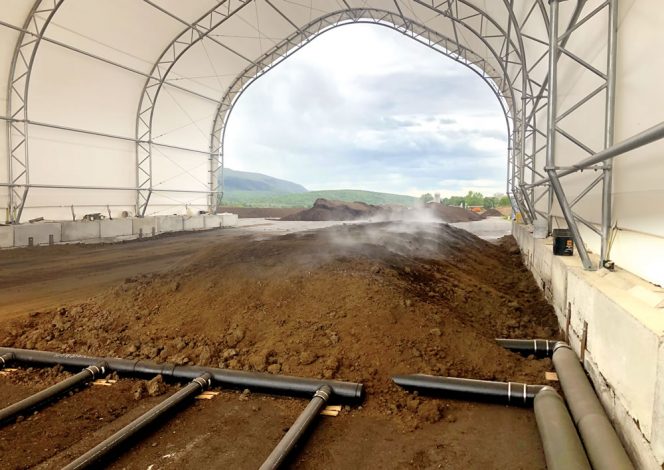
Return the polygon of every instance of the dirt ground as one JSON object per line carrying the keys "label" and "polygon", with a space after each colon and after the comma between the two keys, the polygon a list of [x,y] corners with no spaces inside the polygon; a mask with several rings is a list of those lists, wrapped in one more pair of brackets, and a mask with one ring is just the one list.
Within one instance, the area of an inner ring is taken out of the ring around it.
{"label": "dirt ground", "polygon": [[[32,300],[16,297],[21,309],[3,298],[0,308],[0,345],[64,352],[125,357],[362,382],[368,395],[362,406],[344,407],[339,417],[322,417],[311,437],[290,462],[290,468],[450,468],[546,468],[532,410],[420,396],[396,388],[389,376],[404,373],[423,373],[483,379],[544,383],[544,372],[552,368],[549,359],[523,358],[495,346],[494,337],[556,337],[556,320],[525,267],[511,237],[492,244],[446,224],[382,223],[348,225],[280,236],[224,231],[108,246],[69,246],[0,252],[1,275],[20,293],[32,292]],[[198,400],[146,436],[109,464],[111,468],[257,468],[302,409],[305,401],[218,388],[221,394],[211,400]],[[112,387],[90,386],[0,430],[0,468],[59,468],[176,390],[174,383],[147,389],[144,380],[122,377]],[[58,369],[20,370],[0,376],[0,406],[5,406],[70,374]],[[152,260],[151,270],[129,273],[132,261]],[[39,304],[43,306],[22,315],[27,306]]]}

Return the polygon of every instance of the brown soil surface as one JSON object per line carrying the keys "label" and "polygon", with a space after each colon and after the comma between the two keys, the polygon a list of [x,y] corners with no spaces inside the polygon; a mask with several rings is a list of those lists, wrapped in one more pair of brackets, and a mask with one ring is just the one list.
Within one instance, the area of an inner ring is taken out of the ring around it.
{"label": "brown soil surface", "polygon": [[481,214],[482,218],[493,217],[502,217],[503,215],[501,212],[496,209],[492,208],[487,210]]}
{"label": "brown soil surface", "polygon": [[[448,225],[382,223],[343,226],[277,237],[233,237],[213,241],[169,271],[129,277],[87,301],[44,311],[2,325],[0,345],[64,352],[129,357],[362,382],[368,395],[362,408],[346,408],[339,417],[324,420],[291,464],[292,468],[545,468],[532,411],[493,405],[419,397],[392,385],[390,375],[415,372],[462,377],[542,383],[551,361],[522,358],[496,346],[493,337],[555,337],[556,319],[522,262],[513,239],[507,237],[494,245]],[[198,400],[113,463],[112,468],[180,468],[194,465],[204,468],[256,468],[304,406],[304,401],[227,391],[213,400]],[[0,468],[23,468],[25,459],[44,468],[60,467],[157,402],[159,397],[132,398],[136,381],[123,378],[113,387],[90,387],[49,407],[26,420],[0,429]],[[55,381],[62,371],[32,371],[28,381],[20,370],[0,379],[4,404]],[[495,436],[510,436],[510,446]],[[30,428],[30,439],[17,439]]]}
{"label": "brown soil surface", "polygon": [[427,210],[431,211],[433,217],[442,221],[449,223],[465,222],[482,220],[482,217],[478,214],[461,207],[449,206],[437,203],[429,203],[425,206]]}
{"label": "brown soil surface", "polygon": [[264,208],[242,207],[221,207],[218,212],[229,212],[238,215],[239,218],[280,218],[301,212],[303,208]]}

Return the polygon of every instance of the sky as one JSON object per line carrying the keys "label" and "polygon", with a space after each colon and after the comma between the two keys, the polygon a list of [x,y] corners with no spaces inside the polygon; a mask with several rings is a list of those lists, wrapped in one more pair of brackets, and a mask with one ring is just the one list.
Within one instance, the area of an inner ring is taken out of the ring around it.
{"label": "sky", "polygon": [[474,72],[439,53],[389,28],[366,24],[351,24],[325,32],[251,84],[238,100],[229,118],[225,146],[225,166],[237,170],[260,172],[304,185],[309,190],[336,189],[357,189],[413,195],[438,192],[445,196],[466,194],[470,189],[489,195],[505,192],[507,138],[505,119],[499,103],[491,90]]}

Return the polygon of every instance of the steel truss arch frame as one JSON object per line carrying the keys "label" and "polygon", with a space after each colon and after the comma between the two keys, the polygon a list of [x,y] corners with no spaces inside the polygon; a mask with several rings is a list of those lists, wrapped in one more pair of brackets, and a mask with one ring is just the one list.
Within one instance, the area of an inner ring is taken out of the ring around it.
{"label": "steel truss arch frame", "polygon": [[[489,85],[499,101],[508,121],[508,168],[514,161],[511,151],[515,147],[511,144],[515,140],[514,127],[509,120],[515,121],[514,107],[516,103],[513,85],[509,79],[505,65],[493,47],[476,31],[456,18],[447,18],[459,23],[482,41],[502,69],[502,74],[498,74],[491,66],[491,73],[487,74],[483,67],[490,66],[486,60],[454,40],[411,20],[407,19],[399,13],[367,8],[343,9],[342,10],[325,15],[294,32],[262,57],[256,60],[236,78],[220,101],[213,125],[210,143],[210,185],[211,189],[209,204],[211,210],[215,209],[217,203],[216,194],[221,193],[218,184],[218,172],[223,169],[223,145],[228,119],[235,103],[247,86],[315,37],[332,28],[344,24],[363,22],[389,27],[471,68]],[[454,57],[453,53],[441,49],[435,46],[443,41],[456,46],[456,52],[463,50],[477,57],[477,61],[465,62]],[[420,35],[407,27],[414,24],[421,30]],[[362,17],[372,13],[379,13],[382,17]],[[437,43],[430,40],[432,35],[441,38]],[[420,40],[417,36],[428,36],[429,42]],[[503,101],[507,102],[505,92],[509,92],[509,103],[507,107]],[[265,65],[266,58],[278,57]],[[335,21],[330,21],[331,16],[342,18]],[[501,81],[503,85],[498,85],[495,81]],[[392,21],[384,21],[389,17]],[[279,53],[285,48],[285,53]]]}
{"label": "steel truss arch frame", "polygon": [[[136,216],[143,217],[147,208],[152,192],[152,131],[154,112],[159,95],[169,73],[177,62],[192,46],[201,41],[232,16],[254,0],[222,0],[217,2],[213,8],[209,10],[186,28],[168,44],[153,66],[143,88],[136,115],[136,187],[139,188],[136,195]],[[179,21],[184,22],[173,15],[160,9],[164,13]]]}
{"label": "steel truss arch frame", "polygon": [[[8,170],[9,183],[8,187],[9,213],[9,222],[13,224],[19,223],[28,194],[30,181],[28,141],[29,127],[28,114],[29,86],[35,57],[45,31],[64,0],[36,0],[32,6],[17,40],[12,57],[6,94],[7,98],[7,116],[9,120],[7,127]],[[37,15],[46,15],[43,19]],[[18,191],[21,186],[23,191]]]}

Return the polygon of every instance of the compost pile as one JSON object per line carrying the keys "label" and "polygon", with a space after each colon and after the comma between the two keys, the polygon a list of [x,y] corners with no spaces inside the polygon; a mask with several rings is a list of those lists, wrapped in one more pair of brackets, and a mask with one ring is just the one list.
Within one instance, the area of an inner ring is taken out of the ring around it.
{"label": "compost pile", "polygon": [[362,413],[397,416],[406,427],[439,420],[443,414],[437,401],[420,401],[390,383],[391,374],[422,373],[484,379],[541,383],[550,361],[522,358],[495,345],[494,337],[555,337],[557,329],[555,317],[522,262],[512,237],[504,238],[497,244],[488,243],[465,231],[444,224],[384,223],[336,226],[328,229],[268,238],[240,238],[215,241],[185,264],[166,273],[131,278],[82,304],[64,306],[51,311],[35,312],[27,319],[11,323],[0,334],[0,345],[73,353],[142,359],[363,382],[368,396]]}
{"label": "compost pile", "polygon": [[444,222],[451,223],[474,221],[482,220],[482,216],[478,214],[461,207],[443,205],[443,204],[431,202],[425,205],[426,210],[430,212],[433,218]]}
{"label": "compost pile", "polygon": [[366,219],[379,213],[381,210],[380,206],[369,205],[362,202],[348,202],[318,198],[314,203],[312,208],[308,209],[281,218],[281,220],[294,221],[341,221],[362,219]]}
{"label": "compost pile", "polygon": [[503,214],[497,210],[493,208],[490,208],[481,214],[482,219],[483,218],[494,217],[503,217]]}

